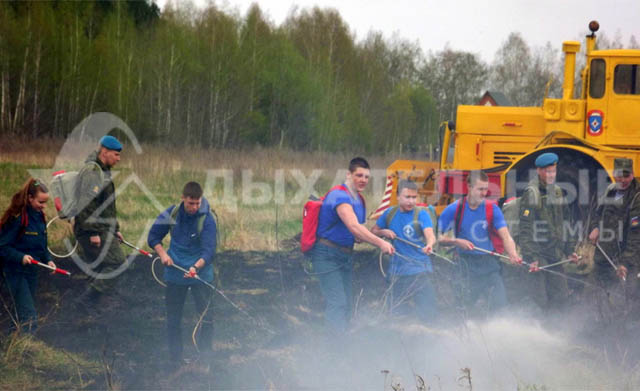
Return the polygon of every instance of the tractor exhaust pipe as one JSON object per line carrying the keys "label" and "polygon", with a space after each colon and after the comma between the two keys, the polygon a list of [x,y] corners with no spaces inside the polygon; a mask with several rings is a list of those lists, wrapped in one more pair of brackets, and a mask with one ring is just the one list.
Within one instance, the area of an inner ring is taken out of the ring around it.
{"label": "tractor exhaust pipe", "polygon": [[574,92],[575,70],[576,58],[576,54],[580,48],[580,43],[576,41],[567,41],[563,43],[563,51],[565,54],[564,81],[563,84],[563,100],[573,99]]}

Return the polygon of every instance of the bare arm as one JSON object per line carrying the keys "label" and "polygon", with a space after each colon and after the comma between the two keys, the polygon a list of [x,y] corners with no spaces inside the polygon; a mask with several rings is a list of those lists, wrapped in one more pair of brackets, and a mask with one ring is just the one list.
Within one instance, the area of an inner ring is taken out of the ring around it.
{"label": "bare arm", "polygon": [[473,250],[474,246],[473,243],[468,240],[445,235],[441,234],[438,238],[439,243],[445,246],[455,246],[462,249],[467,250]]}
{"label": "bare arm", "polygon": [[359,223],[351,204],[340,204],[336,209],[338,216],[355,238],[364,241],[380,248],[385,253],[393,254],[394,250],[393,246],[379,237],[375,235],[363,225]]}
{"label": "bare arm", "polygon": [[389,229],[386,229],[380,228],[377,224],[372,227],[371,231],[374,235],[391,239],[395,239],[396,235],[393,231]]}
{"label": "bare arm", "polygon": [[509,256],[511,264],[520,264],[522,261],[520,257],[518,256],[516,246],[506,226],[497,230],[498,235],[499,235],[504,245],[504,248]]}
{"label": "bare arm", "polygon": [[436,241],[434,233],[433,228],[429,227],[430,228],[424,228],[423,231],[424,236],[426,239],[426,246],[422,249],[426,254],[430,254],[433,250],[433,246],[435,245],[435,241]]}
{"label": "bare arm", "polygon": [[161,260],[164,265],[169,266],[173,265],[173,261],[163,247],[161,243],[157,243],[153,248],[155,252],[159,255]]}

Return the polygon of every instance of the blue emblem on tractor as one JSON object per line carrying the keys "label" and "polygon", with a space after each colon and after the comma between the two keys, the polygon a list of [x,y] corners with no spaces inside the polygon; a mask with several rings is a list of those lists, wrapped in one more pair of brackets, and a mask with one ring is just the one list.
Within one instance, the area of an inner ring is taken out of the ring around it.
{"label": "blue emblem on tractor", "polygon": [[592,110],[588,112],[588,131],[589,135],[594,136],[598,136],[602,134],[603,128],[603,118],[604,116],[602,111],[598,110]]}

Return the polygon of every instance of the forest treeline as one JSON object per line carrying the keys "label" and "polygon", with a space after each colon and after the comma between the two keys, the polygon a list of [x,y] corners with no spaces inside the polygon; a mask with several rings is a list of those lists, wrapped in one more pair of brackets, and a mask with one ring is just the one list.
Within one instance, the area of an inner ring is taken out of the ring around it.
{"label": "forest treeline", "polygon": [[[419,150],[438,143],[439,122],[455,118],[457,104],[474,104],[486,90],[502,91],[516,105],[540,105],[548,81],[550,94],[558,96],[561,85],[561,40],[532,49],[518,32],[510,34],[490,64],[483,62],[479,55],[446,47],[434,53],[423,53],[418,43],[397,36],[387,37],[375,30],[358,39],[335,9],[295,9],[281,25],[274,25],[256,3],[243,15],[211,5],[203,9],[180,5],[167,7],[161,12],[152,1],[0,1],[0,136],[16,135],[64,137],[88,114],[100,111],[112,112],[122,118],[142,141],[223,148],[254,145],[279,146],[302,150],[354,150],[385,153],[406,145]],[[618,36],[609,46],[620,45]],[[637,47],[634,36],[628,46]]]}

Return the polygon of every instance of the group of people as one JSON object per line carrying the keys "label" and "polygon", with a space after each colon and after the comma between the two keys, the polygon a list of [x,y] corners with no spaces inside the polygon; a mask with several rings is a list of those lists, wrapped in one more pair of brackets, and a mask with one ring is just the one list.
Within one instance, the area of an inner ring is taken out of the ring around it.
{"label": "group of people", "polygon": [[[213,313],[211,308],[212,290],[200,281],[213,282],[213,262],[216,250],[217,226],[201,186],[196,182],[189,182],[184,185],[180,203],[169,207],[158,216],[148,234],[148,244],[166,267],[164,273],[167,334],[170,357],[173,362],[182,362],[182,340],[181,321],[187,293],[191,292],[201,319],[197,341],[199,352],[209,354],[212,345]],[[89,155],[78,174],[74,187],[77,210],[74,214],[73,229],[83,259],[91,277],[85,290],[74,299],[74,308],[90,316],[98,317],[108,298],[113,296],[117,280],[113,278],[126,259],[120,245],[123,239],[117,219],[115,186],[111,178],[111,170],[120,160],[122,145],[115,137],[108,135],[101,138],[98,149]],[[41,181],[33,178],[28,180],[12,198],[11,203],[0,219],[0,259],[2,263],[2,272],[13,305],[10,329],[30,333],[37,329],[37,316],[35,301],[38,267],[32,261],[41,262],[55,268],[47,247],[47,231],[44,210],[49,198],[49,188]],[[163,244],[163,240],[170,232],[171,240],[167,250]]]}
{"label": "group of people", "polygon": [[[489,179],[483,171],[471,171],[467,178],[468,195],[447,206],[438,218],[433,209],[417,206],[419,186],[408,180],[400,180],[397,186],[397,206],[387,209],[370,230],[365,226],[366,208],[362,192],[369,183],[370,167],[365,158],[357,157],[350,161],[344,184],[327,192],[320,209],[315,243],[309,254],[325,301],[325,324],[332,333],[342,336],[349,328],[352,306],[353,247],[356,242],[367,242],[391,257],[388,271],[390,306],[394,314],[408,314],[428,323],[436,321],[438,309],[431,256],[448,257],[434,253],[434,246],[452,249],[458,286],[461,306],[471,308],[482,298],[491,312],[503,310],[508,303],[500,260],[514,265],[529,264],[558,273],[532,273],[536,286],[535,300],[542,309],[562,308],[568,298],[568,289],[561,265],[553,266],[560,259],[582,262],[574,251],[576,242],[562,231],[569,214],[562,190],[555,183],[558,155],[544,152],[535,159],[537,174],[527,185],[518,205],[520,255],[501,209],[487,198]],[[168,345],[171,359],[182,360],[181,318],[187,293],[191,292],[202,323],[197,341],[198,349],[206,353],[211,350],[213,312],[211,308],[212,290],[201,281],[213,283],[217,225],[200,184],[189,182],[184,185],[180,203],[169,207],[158,216],[149,232],[147,242],[165,266],[164,276]],[[97,150],[88,157],[76,180],[75,193],[79,207],[74,219],[74,233],[80,245],[80,254],[92,271],[86,290],[76,298],[74,305],[88,313],[98,313],[114,289],[115,279],[107,278],[126,261],[120,244],[123,239],[117,220],[115,190],[110,171],[119,161],[122,145],[114,136],[103,136]],[[15,306],[14,325],[29,333],[38,328],[34,301],[37,279],[35,260],[55,267],[47,249],[46,217],[43,212],[50,192],[40,180],[30,178],[13,197],[0,222],[0,255],[4,279]],[[614,163],[614,181],[599,200],[588,238],[600,251],[596,252],[594,273],[604,290],[624,280],[630,288],[625,292],[635,296],[638,277],[637,251],[640,243],[640,185],[634,177],[632,160],[618,157]],[[166,250],[162,241],[170,232],[171,242]]]}
{"label": "group of people", "polygon": [[[342,334],[347,331],[351,314],[352,254],[354,243],[363,241],[379,247],[380,251],[391,256],[388,270],[389,292],[392,299],[390,305],[393,313],[409,314],[429,324],[436,320],[438,309],[431,257],[447,258],[433,252],[436,244],[443,250],[449,247],[455,261],[454,276],[459,305],[463,309],[470,309],[482,299],[490,313],[502,310],[509,304],[502,273],[502,263],[528,266],[533,287],[532,299],[543,312],[566,310],[570,293],[564,264],[570,262],[581,266],[586,260],[574,252],[579,239],[572,230],[571,213],[563,190],[555,183],[559,158],[554,152],[539,154],[535,160],[536,174],[526,187],[517,205],[518,249],[499,205],[487,198],[489,179],[486,173],[480,170],[470,172],[467,178],[467,195],[447,206],[438,218],[427,208],[417,206],[418,186],[409,180],[400,180],[396,187],[397,206],[389,208],[379,217],[370,231],[364,226],[365,216],[364,203],[359,194],[367,185],[370,168],[366,160],[359,158],[352,159],[343,187],[333,189],[326,195],[320,212],[316,243],[311,252],[311,260],[326,303],[325,322],[328,330],[335,334]],[[595,268],[593,272],[601,290],[606,293],[623,283],[627,303],[637,303],[638,251],[640,239],[640,188],[633,172],[633,160],[617,157],[614,161],[614,181],[599,200],[590,222],[588,240],[598,249],[594,257]]]}

